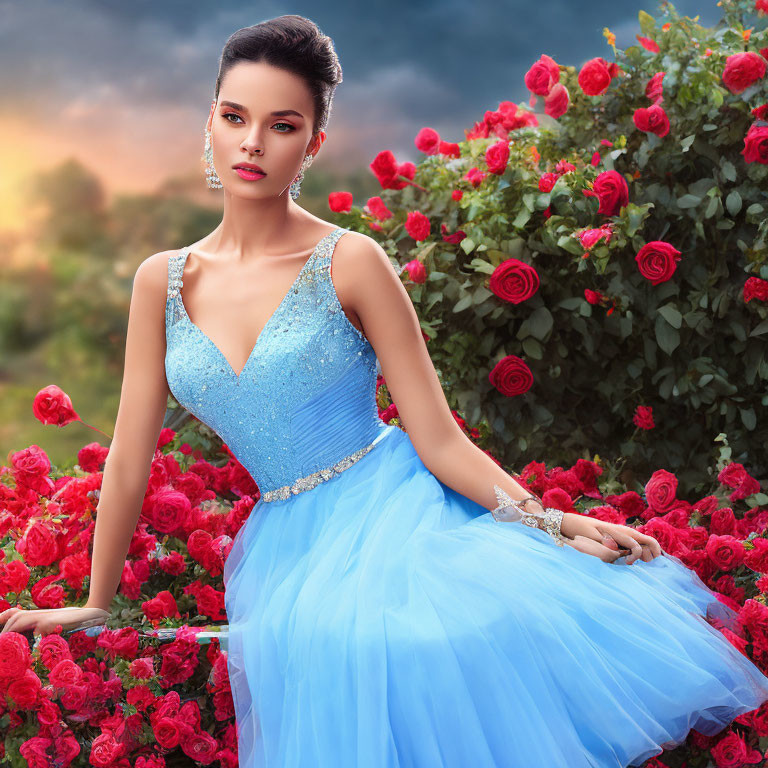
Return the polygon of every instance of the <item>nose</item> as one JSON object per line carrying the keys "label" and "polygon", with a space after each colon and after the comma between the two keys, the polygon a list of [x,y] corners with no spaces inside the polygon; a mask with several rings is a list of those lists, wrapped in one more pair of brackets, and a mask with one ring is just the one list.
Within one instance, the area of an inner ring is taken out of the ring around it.
{"label": "nose", "polygon": [[241,144],[241,147],[250,154],[260,154],[262,151],[262,141],[255,126],[254,130],[248,134]]}

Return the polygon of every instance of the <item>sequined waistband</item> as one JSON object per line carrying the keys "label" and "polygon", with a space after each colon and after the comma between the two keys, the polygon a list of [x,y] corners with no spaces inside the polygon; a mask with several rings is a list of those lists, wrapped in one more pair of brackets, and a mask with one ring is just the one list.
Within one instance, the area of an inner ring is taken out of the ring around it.
{"label": "sequined waistband", "polygon": [[295,494],[308,490],[333,477],[348,468],[355,463],[370,451],[387,430],[382,430],[382,434],[378,435],[376,439],[362,448],[345,457],[331,466],[296,480],[292,483],[278,488],[267,491],[261,494],[260,501],[284,500]]}

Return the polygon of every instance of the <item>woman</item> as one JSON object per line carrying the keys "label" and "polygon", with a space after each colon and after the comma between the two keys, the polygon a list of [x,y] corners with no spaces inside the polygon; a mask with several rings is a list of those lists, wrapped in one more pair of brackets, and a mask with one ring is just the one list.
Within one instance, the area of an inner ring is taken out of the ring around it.
{"label": "woman", "polygon": [[[635,765],[684,739],[692,727],[709,734],[768,699],[768,679],[705,619],[733,620],[734,615],[690,569],[638,530],[544,507],[458,429],[428,355],[413,306],[387,255],[372,238],[322,222],[294,203],[304,171],[324,143],[331,101],[342,74],[331,41],[303,16],[283,16],[236,32],[225,45],[206,131],[208,185],[225,189],[223,222],[197,244],[148,257],[136,272],[130,311],[122,396],[99,503],[88,606],[46,611],[5,610],[3,631],[49,631],[57,624],[69,628],[102,622],[115,595],[143,496],[169,393],[219,434],[256,480],[261,495],[227,556],[224,575],[230,633],[228,662],[239,732],[241,766],[387,768],[391,766],[562,767]],[[379,364],[408,433],[380,421],[374,401]]]}

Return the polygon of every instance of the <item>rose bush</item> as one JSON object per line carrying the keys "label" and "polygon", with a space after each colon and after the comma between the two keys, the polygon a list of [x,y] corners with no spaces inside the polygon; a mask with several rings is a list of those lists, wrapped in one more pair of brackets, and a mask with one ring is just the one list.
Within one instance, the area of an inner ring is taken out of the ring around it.
{"label": "rose bush", "polygon": [[[706,28],[664,3],[662,19],[641,11],[638,44],[619,50],[609,29],[604,33],[616,61],[595,57],[578,69],[542,54],[523,78],[532,95],[527,106],[505,101],[465,132],[465,141],[452,144],[426,126],[414,142],[425,157],[417,164],[400,162],[387,150],[370,163],[382,193],[339,214],[340,224],[374,235],[396,263],[419,314],[432,357],[451,403],[482,430],[484,445],[514,467],[533,453],[572,463],[585,451],[626,458],[625,471],[645,476],[661,465],[674,468],[683,489],[700,492],[718,448],[716,436],[726,433],[734,457],[761,478],[768,478],[768,356],[765,351],[768,334],[768,14],[756,0],[731,0],[720,5],[725,16],[714,28]],[[543,99],[543,113],[532,110]],[[748,503],[765,504],[763,496]]]}
{"label": "rose bush", "polygon": [[[218,764],[232,768],[237,765],[236,727],[225,652],[215,636],[206,646],[201,631],[224,623],[222,569],[234,538],[260,495],[249,474],[209,428],[173,404],[165,421],[181,423],[178,431],[165,426],[158,440],[139,522],[131,543],[108,627],[32,638],[11,631],[0,634],[0,759],[14,768],[33,766],[144,768]],[[723,441],[707,494],[690,501],[681,496],[677,474],[658,468],[645,483],[626,486],[619,463],[580,458],[570,469],[530,460],[515,478],[553,507],[635,527],[655,537],[667,552],[677,557],[713,590],[737,622],[713,609],[706,619],[768,674],[768,510],[744,503],[761,489],[746,467],[731,460],[728,445]],[[55,469],[39,446],[11,454],[0,470],[0,611],[12,606],[56,608],[80,602],[88,591],[90,550],[107,447],[89,443],[78,454],[78,463],[68,471]],[[725,755],[768,756],[768,703],[742,716],[726,731],[709,738],[692,730],[685,744],[646,765],[681,767]],[[526,392],[532,380],[525,363],[512,355],[494,367],[495,386],[512,396]],[[383,378],[378,377],[377,400],[380,419],[402,427]],[[61,390],[48,388],[44,395],[66,412],[73,406]],[[454,411],[454,418],[469,438],[476,442],[481,434]],[[54,405],[38,415],[54,426],[61,421]]]}

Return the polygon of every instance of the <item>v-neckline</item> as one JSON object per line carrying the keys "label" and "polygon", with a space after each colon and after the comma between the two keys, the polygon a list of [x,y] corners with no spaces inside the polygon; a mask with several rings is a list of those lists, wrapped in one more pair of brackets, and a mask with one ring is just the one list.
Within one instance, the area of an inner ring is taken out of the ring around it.
{"label": "v-neckline", "polygon": [[[258,335],[254,344],[239,373],[235,372],[232,365],[215,342],[190,317],[185,306],[180,285],[177,298],[185,319],[214,349],[227,367],[229,373],[238,384],[255,355],[263,336],[288,300],[297,285],[325,241],[335,234],[342,227],[337,227],[320,239],[275,309],[266,321]],[[191,246],[185,246],[179,253],[181,261],[178,277],[179,281],[183,286],[183,273]]]}

